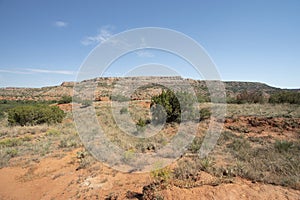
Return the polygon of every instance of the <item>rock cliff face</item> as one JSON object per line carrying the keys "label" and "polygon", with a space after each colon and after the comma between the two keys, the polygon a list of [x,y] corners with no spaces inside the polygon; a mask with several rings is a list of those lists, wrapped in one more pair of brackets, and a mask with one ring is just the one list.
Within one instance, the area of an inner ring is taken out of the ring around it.
{"label": "rock cliff face", "polygon": [[[73,95],[73,88],[75,84],[79,84],[89,85],[96,84],[96,90],[94,91],[95,99],[104,101],[109,100],[110,95],[117,93],[126,97],[137,100],[142,99],[150,99],[151,96],[159,94],[162,90],[162,86],[169,87],[175,90],[184,90],[188,87],[192,87],[196,94],[209,95],[209,91],[207,87],[207,82],[202,80],[184,79],[182,77],[173,77],[123,77],[125,78],[113,77],[109,78],[107,77],[97,78],[83,81],[79,83],[71,82],[64,82],[59,86],[36,88],[0,88],[0,99],[15,100],[57,100],[66,95],[69,96]],[[262,83],[248,82],[224,82],[226,90],[226,95],[233,98],[235,97],[244,91],[249,91],[253,92],[258,91],[262,92],[267,96],[282,89],[272,87]],[[299,92],[300,90],[295,90]]]}

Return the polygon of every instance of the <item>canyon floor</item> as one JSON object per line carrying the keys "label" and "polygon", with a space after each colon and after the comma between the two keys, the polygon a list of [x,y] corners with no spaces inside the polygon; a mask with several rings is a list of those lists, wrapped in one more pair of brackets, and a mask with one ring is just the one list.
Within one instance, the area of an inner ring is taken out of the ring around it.
{"label": "canyon floor", "polygon": [[[201,159],[196,156],[210,122],[210,118],[198,122],[198,131],[195,139],[186,153],[168,167],[161,169],[155,169],[147,173],[125,173],[113,169],[103,163],[98,161],[86,150],[79,137],[72,116],[72,104],[63,104],[58,106],[68,114],[62,124],[52,125],[24,126],[9,126],[5,118],[1,119],[0,146],[0,199],[6,200],[15,199],[135,199],[290,199],[300,199],[300,112],[299,107],[291,105],[252,104],[228,105],[222,133],[213,151],[206,157]],[[108,130],[117,135],[118,131],[111,115],[107,110],[111,102],[97,102],[93,104],[100,123],[104,130]],[[122,142],[122,136],[117,144],[138,152],[146,152],[156,151],[160,146],[161,140],[154,139],[142,147],[133,141]],[[129,110],[135,120],[148,115],[149,102],[135,102]],[[176,133],[179,124],[171,124],[165,126],[162,132],[164,142],[173,137]],[[210,107],[210,104],[203,104],[199,107]],[[139,114],[133,114],[140,109]]]}

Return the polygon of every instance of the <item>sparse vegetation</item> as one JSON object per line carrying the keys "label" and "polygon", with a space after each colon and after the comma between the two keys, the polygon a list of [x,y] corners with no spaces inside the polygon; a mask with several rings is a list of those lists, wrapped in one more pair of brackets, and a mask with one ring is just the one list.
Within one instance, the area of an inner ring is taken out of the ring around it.
{"label": "sparse vegetation", "polygon": [[151,176],[154,180],[155,182],[160,183],[165,182],[163,183],[169,182],[167,181],[171,178],[172,174],[171,170],[167,167],[160,169],[158,169],[151,171]]}
{"label": "sparse vegetation", "polygon": [[61,139],[60,142],[59,147],[62,148],[66,148],[77,147],[78,145],[77,141],[71,140],[71,141],[65,138]]}
{"label": "sparse vegetation", "polygon": [[83,99],[77,96],[74,96],[72,100],[73,100],[74,103],[77,103],[82,105],[82,107],[87,107],[92,105],[93,103],[93,101],[89,99]]}
{"label": "sparse vegetation", "polygon": [[199,162],[194,159],[195,160],[187,159],[183,159],[179,161],[178,160],[177,166],[174,170],[173,175],[175,179],[186,181],[196,181],[201,168],[201,166],[200,162]]}
{"label": "sparse vegetation", "polygon": [[114,94],[116,95],[112,95],[111,94],[110,99],[113,101],[123,102],[130,101],[130,98],[122,95],[120,94]]}
{"label": "sparse vegetation", "polygon": [[59,136],[60,135],[60,131],[56,129],[50,129],[46,132],[46,136]]}
{"label": "sparse vegetation", "polygon": [[[187,147],[188,151],[175,163],[163,169],[154,168],[150,175],[152,182],[148,183],[149,175],[142,176],[140,183],[136,175],[119,173],[97,162],[83,146],[76,132],[75,125],[72,120],[72,115],[69,110],[62,123],[53,122],[47,123],[40,111],[32,111],[33,108],[47,107],[47,109],[54,107],[47,105],[51,102],[43,102],[27,101],[29,102],[0,100],[0,129],[0,168],[9,167],[3,171],[9,170],[13,165],[17,170],[19,166],[25,170],[26,181],[41,178],[59,181],[66,176],[69,186],[80,190],[73,198],[100,198],[115,199],[124,197],[142,199],[164,199],[164,194],[170,193],[160,190],[168,190],[174,186],[177,190],[184,188],[186,192],[194,187],[198,187],[202,185],[217,185],[222,183],[221,187],[230,182],[233,186],[247,179],[247,184],[261,182],[254,187],[260,187],[265,182],[269,188],[278,185],[288,188],[276,187],[282,190],[300,189],[300,145],[299,141],[300,133],[300,127],[299,123],[300,113],[299,107],[292,97],[282,100],[277,93],[270,97],[270,104],[260,100],[260,93],[255,97],[246,92],[237,100],[233,94],[229,99],[232,104],[227,104],[227,115],[225,121],[224,131],[221,135],[216,146],[209,156],[202,159],[196,157],[201,147],[209,121],[204,119],[210,119],[212,106],[219,106],[208,102],[210,100],[204,94],[198,98],[199,104],[199,110],[193,108],[189,95],[185,93],[176,94],[164,89],[162,96],[153,98],[151,102],[151,106],[161,105],[163,109],[158,109],[157,113],[152,113],[152,117],[164,118],[168,121],[157,134],[147,138],[137,138],[125,133],[120,130],[109,109],[111,102],[107,101],[97,102],[80,100],[82,107],[94,104],[99,122],[107,136],[112,142],[125,150],[120,164],[128,164],[134,157],[136,153],[154,154],[167,144],[177,133],[183,113],[188,110],[196,111],[200,116],[199,129],[192,143]],[[146,134],[153,126],[145,127],[150,123],[149,103],[150,99],[146,101],[130,101],[128,109],[120,103],[120,120],[124,120],[130,112],[133,129]],[[115,176],[120,183],[114,182],[111,191],[107,191],[102,196],[102,188],[110,187],[112,182],[110,178]],[[143,194],[131,191],[132,184],[137,187],[143,188]],[[64,96],[57,103],[65,103],[68,96]],[[236,92],[243,93],[247,88],[240,87]],[[123,101],[124,97],[118,96],[114,101]],[[183,106],[179,106],[179,100],[186,102]],[[102,87],[111,87],[111,85],[98,84]],[[161,86],[155,86],[156,90],[160,92]],[[67,173],[66,168],[72,169],[71,173]],[[18,118],[13,114],[22,113]],[[126,182],[122,182],[122,177],[126,177]],[[39,125],[41,120],[46,124]],[[126,188],[126,196],[122,187]],[[46,111],[46,118],[50,116]],[[193,124],[199,121],[193,120]],[[45,163],[47,167],[42,169]],[[65,169],[60,171],[59,167]],[[116,184],[118,189],[114,190]]]}
{"label": "sparse vegetation", "polygon": [[84,150],[82,151],[78,151],[77,153],[77,157],[79,165],[76,169],[77,170],[84,169],[91,165],[91,164],[96,161],[95,160],[88,151]]}
{"label": "sparse vegetation", "polygon": [[1,140],[0,141],[0,147],[13,147],[21,145],[23,141],[21,138],[6,138]]}
{"label": "sparse vegetation", "polygon": [[274,145],[275,149],[280,153],[286,152],[290,150],[293,146],[293,142],[290,142],[285,140],[281,141],[277,140]]}
{"label": "sparse vegetation", "polygon": [[[294,188],[298,188],[297,184],[300,180],[298,175],[300,174],[300,166],[299,168],[300,160],[299,158],[300,148],[292,148],[300,145],[297,143],[286,141],[276,141],[274,144],[270,143],[263,143],[263,146],[253,144],[252,140],[251,142],[242,136],[238,136],[229,132],[223,133],[219,144],[222,146],[222,151],[230,153],[236,161],[226,166],[226,169],[222,169],[219,171],[226,171],[226,175],[239,176],[255,181],[259,181],[278,185],[287,186]],[[217,171],[218,166],[213,166]],[[225,143],[227,146],[221,145]],[[255,140],[254,140],[254,142],[260,142]]]}

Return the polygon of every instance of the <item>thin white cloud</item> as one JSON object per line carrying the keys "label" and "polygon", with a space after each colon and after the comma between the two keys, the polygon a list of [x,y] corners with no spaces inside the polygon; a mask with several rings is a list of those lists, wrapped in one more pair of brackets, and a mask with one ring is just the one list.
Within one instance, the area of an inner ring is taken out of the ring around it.
{"label": "thin white cloud", "polygon": [[[112,37],[113,33],[112,31],[114,28],[114,26],[109,25],[101,27],[98,31],[98,34],[94,36],[88,36],[84,38],[81,42],[81,44],[86,46],[88,45],[92,45],[101,43],[108,40],[108,39]],[[147,48],[147,43],[145,39],[146,38],[141,38],[141,40],[140,44],[141,48],[145,48],[145,49],[142,49],[134,51],[134,52],[138,57],[147,58],[155,57],[155,55],[150,51],[146,49]],[[131,50],[132,45],[127,42],[128,41],[123,41],[119,39],[116,39],[108,41],[117,48],[124,50]]]}
{"label": "thin white cloud", "polygon": [[105,41],[110,38],[113,34],[112,31],[113,27],[111,26],[106,26],[102,27],[102,28],[98,30],[98,34],[95,36],[88,36],[84,38],[81,42],[81,44],[86,46],[89,45],[101,43]]}
{"label": "thin white cloud", "polygon": [[54,23],[54,27],[55,26],[60,28],[65,27],[69,24],[67,22],[61,21],[55,21]]}
{"label": "thin white cloud", "polygon": [[56,74],[69,75],[73,75],[77,73],[75,71],[61,70],[49,70],[34,68],[26,68],[24,69],[0,69],[0,73],[4,73],[21,74],[32,74],[39,73]]}
{"label": "thin white cloud", "polygon": [[23,70],[17,70],[19,69],[14,70],[0,69],[0,73],[5,73],[20,74],[31,74],[31,73],[27,71],[27,72]]}
{"label": "thin white cloud", "polygon": [[57,74],[72,75],[76,73],[74,71],[62,70],[49,70],[41,69],[31,68],[27,68],[26,70],[33,73],[44,73],[53,74]]}

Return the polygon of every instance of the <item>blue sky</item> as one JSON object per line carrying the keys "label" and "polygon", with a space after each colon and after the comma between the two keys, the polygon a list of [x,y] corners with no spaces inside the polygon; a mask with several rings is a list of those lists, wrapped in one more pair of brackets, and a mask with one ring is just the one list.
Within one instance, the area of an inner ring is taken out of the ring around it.
{"label": "blue sky", "polygon": [[[76,74],[87,55],[99,44],[113,35],[133,28],[150,27],[159,27],[173,29],[189,36],[203,46],[215,63],[222,79],[226,81],[256,81],[283,88],[300,88],[300,13],[300,1],[296,0],[254,0],[249,1],[231,0],[222,1],[218,0],[205,1],[197,0],[182,1],[176,0],[150,0],[152,1],[138,0],[117,1],[113,0],[89,1],[54,0],[50,1],[16,0],[0,0],[0,87],[16,86],[20,87],[39,87],[59,84],[63,81],[71,81],[76,79]],[[174,66],[176,71],[185,77],[197,78],[192,68],[187,63],[167,54],[155,50],[129,56],[114,63],[107,75],[116,76],[124,75],[132,66],[150,63],[160,63]]]}

